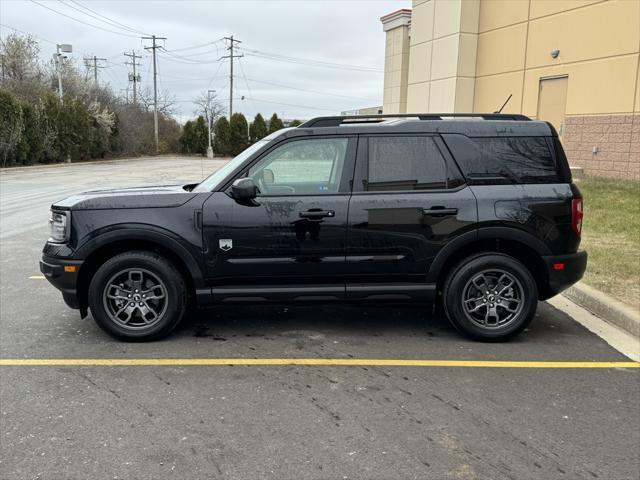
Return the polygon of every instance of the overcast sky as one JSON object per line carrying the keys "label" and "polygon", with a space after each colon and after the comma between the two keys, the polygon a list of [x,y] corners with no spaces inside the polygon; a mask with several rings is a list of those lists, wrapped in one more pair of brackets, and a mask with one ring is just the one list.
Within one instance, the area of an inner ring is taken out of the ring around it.
{"label": "overcast sky", "polygon": [[[233,35],[241,41],[239,54],[246,55],[234,63],[234,110],[252,116],[259,112],[269,116],[273,111],[286,118],[304,118],[382,104],[384,53],[384,34],[378,17],[400,8],[410,8],[410,0],[313,1],[309,0],[271,1],[90,1],[68,0],[46,1],[0,0],[0,35],[4,37],[12,31],[8,27],[34,34],[41,40],[43,58],[49,59],[55,51],[55,43],[71,43],[74,49],[73,58],[81,63],[84,56],[105,57],[108,67],[99,71],[100,81],[110,83],[116,92],[128,87],[126,60],[122,52],[134,50],[141,56],[139,71],[142,77],[141,87],[153,84],[150,53],[142,48],[151,42],[140,40],[141,32],[167,38],[162,44],[169,52],[160,52],[158,56],[159,84],[177,98],[177,116],[182,120],[193,115],[195,106],[190,102],[206,89],[215,89],[227,108],[229,95],[229,60],[217,60],[228,53],[222,37]],[[291,57],[285,61],[273,59],[273,55]],[[317,62],[327,62],[333,65],[316,66]]]}

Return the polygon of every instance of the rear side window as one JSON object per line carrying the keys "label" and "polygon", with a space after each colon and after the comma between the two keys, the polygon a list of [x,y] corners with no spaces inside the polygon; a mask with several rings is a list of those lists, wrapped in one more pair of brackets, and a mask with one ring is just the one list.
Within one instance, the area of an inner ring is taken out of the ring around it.
{"label": "rear side window", "polygon": [[444,159],[432,137],[424,136],[377,136],[369,138],[368,177],[365,186],[367,191],[427,190],[447,188],[447,167]]}
{"label": "rear side window", "polygon": [[552,153],[549,148],[546,137],[479,137],[471,138],[460,135],[446,135],[445,140],[468,181],[474,184],[499,183],[503,184],[552,183],[557,183],[562,181]]}

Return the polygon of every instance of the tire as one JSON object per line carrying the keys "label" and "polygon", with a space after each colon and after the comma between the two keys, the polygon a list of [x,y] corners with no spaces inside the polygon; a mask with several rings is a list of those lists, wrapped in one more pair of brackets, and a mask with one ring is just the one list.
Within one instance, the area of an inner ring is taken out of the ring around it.
{"label": "tire", "polygon": [[526,328],[534,317],[537,307],[538,292],[536,282],[528,269],[519,260],[504,254],[483,253],[465,258],[452,269],[445,281],[443,291],[443,303],[446,315],[455,328],[474,340],[494,342],[507,340],[515,336]]}
{"label": "tire", "polygon": [[88,295],[88,302],[94,319],[100,328],[113,337],[125,341],[152,341],[166,336],[176,327],[183,317],[187,306],[187,293],[184,278],[174,265],[165,258],[155,253],[143,251],[131,251],[114,256],[98,268],[90,283]]}

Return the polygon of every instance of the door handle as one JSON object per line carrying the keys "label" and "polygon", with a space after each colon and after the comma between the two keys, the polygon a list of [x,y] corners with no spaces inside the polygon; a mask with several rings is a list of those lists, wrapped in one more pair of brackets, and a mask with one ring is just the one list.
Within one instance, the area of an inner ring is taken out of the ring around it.
{"label": "door handle", "polygon": [[455,208],[449,208],[442,206],[435,206],[427,209],[423,209],[423,215],[428,216],[432,216],[437,217],[457,215],[459,209]]}
{"label": "door handle", "polygon": [[310,210],[303,212],[299,212],[300,218],[315,219],[319,219],[327,217],[335,217],[335,211],[331,210],[310,209]]}

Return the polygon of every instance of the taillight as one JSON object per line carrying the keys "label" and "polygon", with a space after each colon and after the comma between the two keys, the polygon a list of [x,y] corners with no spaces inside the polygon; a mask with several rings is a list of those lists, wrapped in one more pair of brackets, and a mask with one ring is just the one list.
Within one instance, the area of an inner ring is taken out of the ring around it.
{"label": "taillight", "polygon": [[572,228],[576,234],[580,237],[581,235],[583,216],[583,202],[581,198],[572,198],[571,210],[572,214],[571,223]]}

